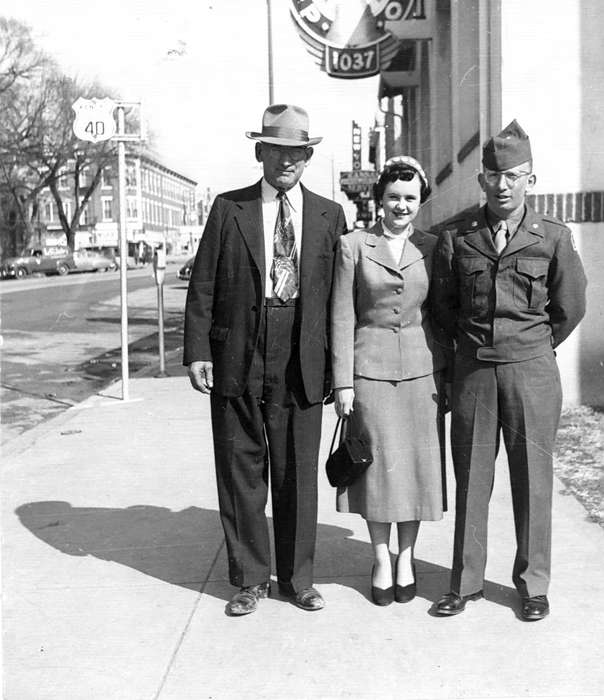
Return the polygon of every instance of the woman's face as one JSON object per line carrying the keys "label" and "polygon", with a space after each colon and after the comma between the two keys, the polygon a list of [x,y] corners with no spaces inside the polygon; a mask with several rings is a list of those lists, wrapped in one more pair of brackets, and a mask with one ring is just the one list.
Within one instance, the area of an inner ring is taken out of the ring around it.
{"label": "woman's face", "polygon": [[394,233],[402,233],[416,217],[420,207],[420,195],[421,181],[416,173],[411,181],[396,180],[387,184],[381,202],[384,214],[384,223],[389,230]]}

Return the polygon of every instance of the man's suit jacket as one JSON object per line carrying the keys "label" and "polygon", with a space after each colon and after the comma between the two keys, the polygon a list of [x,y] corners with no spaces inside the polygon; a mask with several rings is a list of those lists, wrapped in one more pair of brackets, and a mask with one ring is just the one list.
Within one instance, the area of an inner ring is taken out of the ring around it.
{"label": "man's suit jacket", "polygon": [[333,386],[337,388],[353,387],[353,375],[382,380],[402,380],[426,375],[445,367],[447,358],[446,349],[434,337],[429,315],[428,295],[433,250],[437,241],[436,236],[416,230],[408,237],[399,264],[394,261],[380,222],[368,230],[357,230],[340,238],[336,258],[332,303],[332,362]]}
{"label": "man's suit jacket", "polygon": [[[227,397],[239,397],[245,389],[258,334],[265,294],[265,260],[262,215],[261,186],[260,182],[249,187],[218,195],[212,206],[197,253],[189,284],[185,316],[184,365],[200,360],[213,361],[214,392]],[[307,400],[313,404],[324,399],[326,360],[328,349],[328,310],[332,279],[334,250],[338,237],[346,230],[344,214],[340,205],[313,193],[303,187],[303,224],[300,260],[299,340],[299,356],[302,380]]]}

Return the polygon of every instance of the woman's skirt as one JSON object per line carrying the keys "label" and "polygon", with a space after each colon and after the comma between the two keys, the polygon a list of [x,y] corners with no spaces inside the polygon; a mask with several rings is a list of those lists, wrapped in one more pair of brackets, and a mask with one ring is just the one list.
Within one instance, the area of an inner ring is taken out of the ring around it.
{"label": "woman's skirt", "polygon": [[404,381],[386,381],[355,377],[354,384],[355,396],[349,429],[364,436],[369,442],[374,461],[361,478],[349,487],[337,489],[337,511],[358,513],[368,520],[379,522],[400,522],[412,520],[438,520],[442,518],[445,500],[444,491],[444,450],[441,451],[442,430],[441,399],[441,372]]}

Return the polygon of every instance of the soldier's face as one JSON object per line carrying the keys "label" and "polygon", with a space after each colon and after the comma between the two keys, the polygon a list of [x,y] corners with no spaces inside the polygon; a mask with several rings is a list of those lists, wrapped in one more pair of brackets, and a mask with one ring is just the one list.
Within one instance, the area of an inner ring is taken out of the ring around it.
{"label": "soldier's face", "polygon": [[486,196],[488,209],[496,216],[501,219],[506,219],[524,205],[524,200],[526,192],[531,189],[535,182],[535,176],[531,171],[531,164],[527,162],[503,171],[494,171],[486,169],[478,176],[479,183]]}
{"label": "soldier's face", "polygon": [[277,189],[288,191],[298,183],[306,166],[312,155],[313,149],[309,147],[289,147],[264,143],[256,143],[256,159],[262,163],[264,176],[268,183]]}

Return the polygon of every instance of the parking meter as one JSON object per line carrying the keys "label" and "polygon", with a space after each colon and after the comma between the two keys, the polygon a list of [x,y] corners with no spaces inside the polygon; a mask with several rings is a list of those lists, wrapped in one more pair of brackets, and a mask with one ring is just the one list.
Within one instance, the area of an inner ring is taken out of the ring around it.
{"label": "parking meter", "polygon": [[153,262],[153,268],[155,280],[157,285],[163,285],[165,276],[166,262],[166,256],[165,249],[157,247],[154,251]]}

